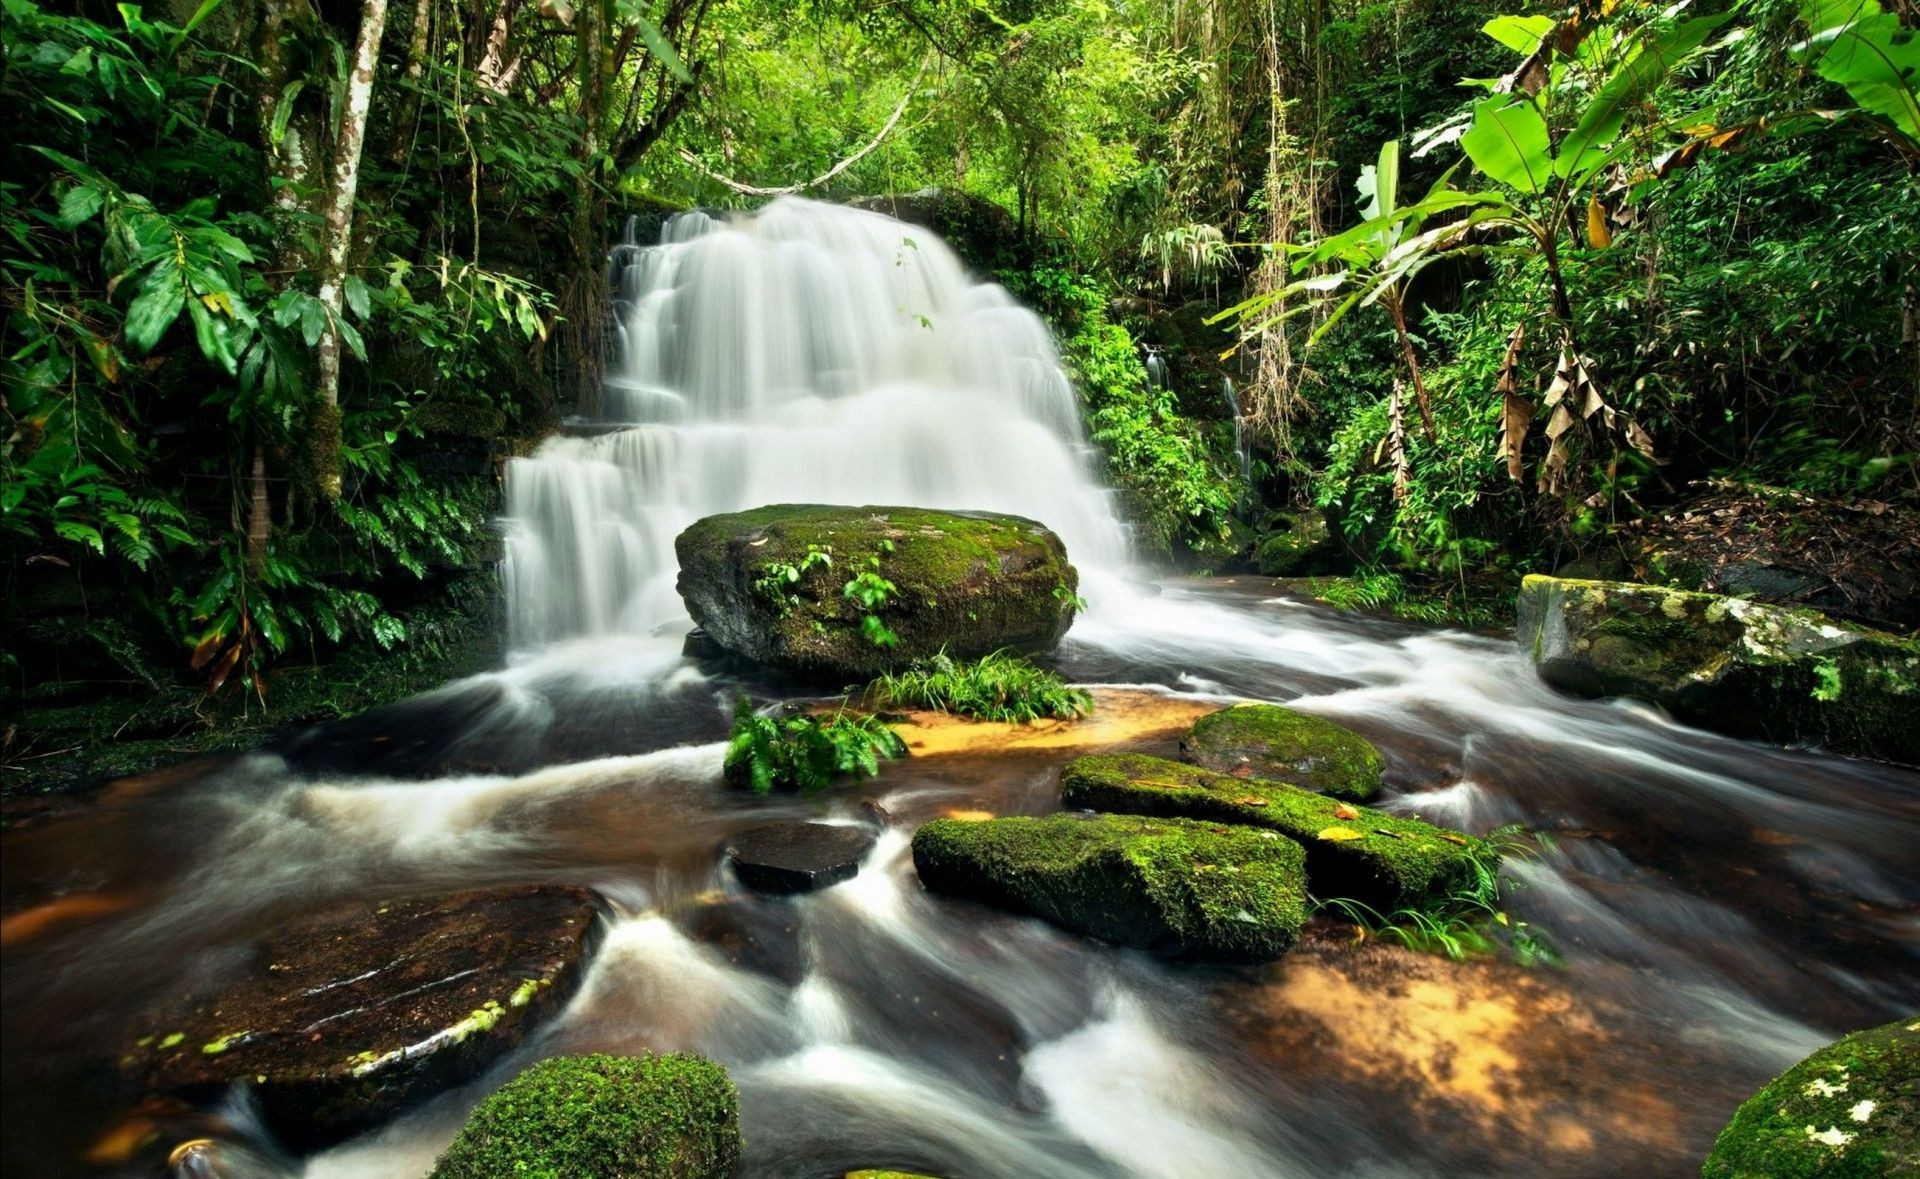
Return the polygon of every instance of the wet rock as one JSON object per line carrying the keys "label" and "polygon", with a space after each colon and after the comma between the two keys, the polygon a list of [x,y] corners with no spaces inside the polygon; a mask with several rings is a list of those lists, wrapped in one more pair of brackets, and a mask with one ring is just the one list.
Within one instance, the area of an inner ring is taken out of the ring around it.
{"label": "wet rock", "polygon": [[1761,1177],[1920,1176],[1920,1017],[1911,1017],[1846,1037],[1801,1061],[1744,1103],[1718,1137],[1702,1169],[1702,1179],[1757,1179]]}
{"label": "wet rock", "polygon": [[1282,783],[1225,775],[1145,754],[1083,756],[1068,765],[1061,776],[1065,806],[1112,812],[1177,817],[1263,828],[1284,834],[1305,848],[1307,875],[1315,897],[1357,899],[1383,912],[1444,897],[1473,881],[1477,861],[1491,864],[1496,857],[1485,842],[1417,820],[1358,807]]}
{"label": "wet rock", "polygon": [[866,827],[808,822],[791,822],[762,825],[742,831],[728,840],[727,853],[740,880],[750,888],[769,893],[792,893],[820,890],[854,877],[859,872],[860,860],[874,846],[875,836]]}
{"label": "wet rock", "polygon": [[1307,913],[1302,851],[1297,844],[1268,832],[1183,820],[1121,815],[1014,817],[981,821],[937,820],[918,828],[911,848],[921,881],[932,890],[1037,916],[1083,934],[1165,955],[1221,961],[1260,962],[1279,958],[1294,942]]}
{"label": "wet rock", "polygon": [[688,632],[683,639],[682,656],[698,662],[705,662],[723,660],[728,653],[705,630],[697,627]]}
{"label": "wet rock", "polygon": [[[1041,652],[1055,646],[1072,621],[1078,578],[1058,537],[1039,523],[1014,516],[890,507],[777,505],[699,520],[675,539],[680,568],[678,588],[696,622],[727,651],[814,682],[842,685],[866,680],[944,651],[955,659],[974,659],[1003,648]],[[856,599],[862,589],[884,599],[870,606]]]}
{"label": "wet rock", "polygon": [[683,916],[687,934],[718,952],[731,966],[764,974],[789,987],[797,986],[805,976],[807,963],[794,907],[753,895],[717,894]]}
{"label": "wet rock", "polygon": [[602,902],[585,888],[529,886],[382,903],[356,903],[335,907],[284,925],[253,947],[242,970],[221,988],[157,1013],[122,1064],[149,1089],[208,1100],[234,1082],[247,1082],[267,1122],[286,1143],[309,1149],[350,1136],[425,1098],[476,1076],[560,1008],[575,989],[596,936]]}
{"label": "wet rock", "polygon": [[1379,793],[1384,762],[1379,750],[1355,732],[1318,717],[1269,704],[1241,704],[1202,717],[1180,741],[1180,752],[1186,761],[1218,772],[1282,782],[1352,801],[1364,801]]}
{"label": "wet rock", "polygon": [[569,1179],[726,1179],[735,1173],[741,1150],[737,1090],[723,1068],[704,1058],[676,1053],[635,1057],[596,1055],[554,1057],[530,1067],[478,1105],[430,1174],[430,1179],[500,1179],[505,1176],[551,1176]]}
{"label": "wet rock", "polygon": [[932,187],[909,193],[861,197],[848,202],[853,207],[882,214],[933,230],[974,271],[985,274],[1004,267],[1024,268],[1032,262],[1032,249],[1026,244],[1013,217],[993,202],[968,193]]}
{"label": "wet rock", "polygon": [[1763,605],[1739,599],[1631,583],[1571,580],[1534,575],[1525,578],[1518,604],[1518,640],[1546,681],[1564,690],[1587,696],[1626,695],[1653,701],[1686,722],[1733,735],[1822,745],[1833,750],[1920,765],[1920,669],[1920,642],[1839,622],[1811,610]]}
{"label": "wet rock", "polygon": [[1280,577],[1327,573],[1335,571],[1339,551],[1324,514],[1314,509],[1271,512],[1262,523],[1262,533],[1254,548],[1253,563],[1255,571],[1262,575]]}

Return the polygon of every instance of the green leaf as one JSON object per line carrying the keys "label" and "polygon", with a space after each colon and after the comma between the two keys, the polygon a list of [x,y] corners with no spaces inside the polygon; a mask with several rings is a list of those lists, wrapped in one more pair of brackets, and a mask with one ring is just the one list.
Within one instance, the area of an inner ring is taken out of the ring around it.
{"label": "green leaf", "polygon": [[1496,95],[1475,105],[1473,123],[1461,139],[1462,148],[1480,171],[1496,181],[1525,192],[1540,193],[1552,175],[1553,167],[1548,129],[1539,111],[1528,100]]}
{"label": "green leaf", "polygon": [[62,229],[71,230],[98,214],[104,205],[104,195],[98,188],[85,184],[75,184],[62,195],[56,223]]}
{"label": "green leaf", "polygon": [[1845,88],[1856,105],[1885,120],[1910,141],[1920,147],[1920,53],[1920,32],[1902,27],[1898,18],[1881,10],[1876,0],[1810,0],[1802,6],[1803,18],[1813,32],[1807,41],[1794,47],[1795,54],[1811,62],[1820,76]]}
{"label": "green leaf", "polygon": [[345,280],[343,290],[346,304],[357,318],[364,320],[368,317],[370,311],[369,292],[365,283],[356,275],[348,275]]}
{"label": "green leaf", "polygon": [[139,293],[129,306],[124,324],[127,341],[139,351],[150,351],[177,319],[185,305],[185,293],[171,266],[159,266],[150,273]]}
{"label": "green leaf", "polygon": [[87,544],[99,554],[104,555],[105,550],[102,536],[95,528],[78,522],[64,521],[54,524],[54,531],[60,537],[68,540]]}
{"label": "green leaf", "polygon": [[1555,27],[1556,19],[1546,16],[1501,15],[1488,20],[1482,28],[1483,33],[1502,45],[1523,56],[1534,53],[1543,37]]}
{"label": "green leaf", "polygon": [[641,39],[651,54],[658,58],[675,79],[684,85],[691,85],[693,80],[690,73],[669,41],[653,22],[642,17],[636,17],[635,22]]}
{"label": "green leaf", "polygon": [[1686,21],[1673,28],[1642,30],[1640,47],[1604,81],[1571,132],[1561,141],[1558,166],[1562,176],[1580,176],[1591,172],[1604,158],[1604,148],[1620,136],[1630,111],[1648,101],[1677,66],[1693,55],[1734,13],[1729,12]]}

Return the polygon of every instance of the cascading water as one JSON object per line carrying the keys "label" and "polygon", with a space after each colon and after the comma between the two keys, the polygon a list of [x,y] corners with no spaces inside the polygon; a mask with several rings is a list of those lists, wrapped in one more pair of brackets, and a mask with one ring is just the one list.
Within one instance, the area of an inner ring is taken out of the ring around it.
{"label": "cascading water", "polygon": [[779,502],[882,504],[1011,512],[1040,520],[1058,532],[1082,569],[1115,569],[1126,560],[1126,534],[1091,472],[1074,396],[1043,323],[995,285],[973,281],[950,249],[931,233],[870,212],[789,197],[727,222],[694,211],[667,220],[656,245],[628,240],[612,260],[621,361],[605,392],[604,421],[585,436],[562,436],[508,466],[506,573],[515,643],[524,646],[585,635],[654,634],[685,619],[674,585],[674,535],[701,516]]}

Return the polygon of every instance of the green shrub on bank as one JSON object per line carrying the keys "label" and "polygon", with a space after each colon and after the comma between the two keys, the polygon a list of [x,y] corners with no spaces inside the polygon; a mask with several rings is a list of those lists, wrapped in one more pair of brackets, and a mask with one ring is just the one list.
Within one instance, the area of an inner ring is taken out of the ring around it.
{"label": "green shrub on bank", "polygon": [[870,686],[871,697],[883,707],[936,710],[988,721],[1028,722],[1044,718],[1071,720],[1088,715],[1093,709],[1092,697],[1084,690],[1067,686],[1056,673],[1037,667],[1017,654],[1000,650],[973,662],[956,661],[943,652],[930,659],[918,661],[906,671],[881,677]]}
{"label": "green shrub on bank", "polygon": [[533,1065],[480,1104],[434,1168],[430,1179],[718,1179],[734,1173],[741,1149],[737,1091],[722,1067],[697,1056],[674,1054],[625,1057],[597,1054],[554,1058]]}
{"label": "green shrub on bank", "polygon": [[734,724],[722,769],[729,783],[763,795],[776,789],[814,792],[845,775],[875,776],[881,761],[906,756],[905,742],[878,718],[840,713],[825,719],[811,715],[776,718],[756,713],[744,698],[737,704]]}

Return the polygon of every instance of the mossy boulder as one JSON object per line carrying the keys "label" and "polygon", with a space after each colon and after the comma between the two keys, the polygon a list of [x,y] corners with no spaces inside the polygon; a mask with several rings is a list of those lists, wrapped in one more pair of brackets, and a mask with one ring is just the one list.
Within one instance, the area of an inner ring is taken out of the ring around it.
{"label": "mossy boulder", "polygon": [[1485,842],[1417,820],[1363,808],[1283,783],[1227,775],[1143,754],[1081,756],[1062,771],[1062,802],[1069,807],[1242,825],[1279,832],[1303,846],[1309,885],[1315,897],[1356,899],[1384,912],[1437,900],[1472,883],[1478,864],[1491,864],[1497,857]]}
{"label": "mossy boulder", "polygon": [[940,820],[919,827],[911,845],[920,880],[932,890],[1037,916],[1076,932],[1165,955],[1217,961],[1256,962],[1275,960],[1294,944],[1307,913],[1303,855],[1298,845],[1267,832],[1185,820],[1123,815],[1012,817],[982,821]]}
{"label": "mossy boulder", "polygon": [[579,982],[605,906],[594,893],[575,887],[529,886],[330,908],[285,925],[254,946],[237,970],[207,991],[155,1011],[121,1063],[147,1089],[210,1101],[236,1081],[246,1081],[265,1120],[286,1143],[301,1148],[318,1147],[367,1129],[401,1110],[478,1075],[563,1006]]}
{"label": "mossy boulder", "polygon": [[[839,685],[866,680],[944,651],[956,659],[975,659],[1003,648],[1039,653],[1055,646],[1072,622],[1079,579],[1058,536],[1039,523],[1012,515],[871,506],[777,505],[700,520],[678,536],[679,590],[698,626],[730,653],[820,683]],[[884,599],[872,605],[858,601],[857,592],[876,588]]]}
{"label": "mossy boulder", "polygon": [[1742,1105],[1718,1137],[1702,1169],[1703,1179],[1867,1179],[1871,1177],[1920,1176],[1920,1017],[1910,1017],[1873,1029],[1854,1033],[1802,1060]]}
{"label": "mossy boulder", "polygon": [[1533,575],[1525,578],[1518,602],[1518,640],[1546,681],[1564,690],[1588,696],[1627,695],[1657,703],[1685,722],[1730,734],[1787,743],[1811,743],[1837,751],[1920,765],[1920,664],[1920,642],[1839,622],[1812,610],[1764,605],[1736,598],[1631,583],[1575,580]]}
{"label": "mossy boulder", "polygon": [[1367,801],[1380,791],[1384,761],[1378,750],[1362,736],[1331,721],[1271,704],[1240,704],[1202,717],[1180,741],[1182,758],[1207,770],[1280,782],[1351,801]]}
{"label": "mossy boulder", "polygon": [[696,1055],[672,1054],[629,1057],[597,1055],[554,1057],[530,1067],[479,1104],[432,1171],[429,1179],[719,1179],[734,1175],[741,1150],[737,1090],[723,1068]]}
{"label": "mossy boulder", "polygon": [[1316,510],[1308,509],[1296,511],[1278,511],[1268,514],[1262,523],[1262,532],[1254,548],[1253,565],[1256,572],[1266,576],[1283,577],[1332,572],[1338,551],[1325,515]]}

